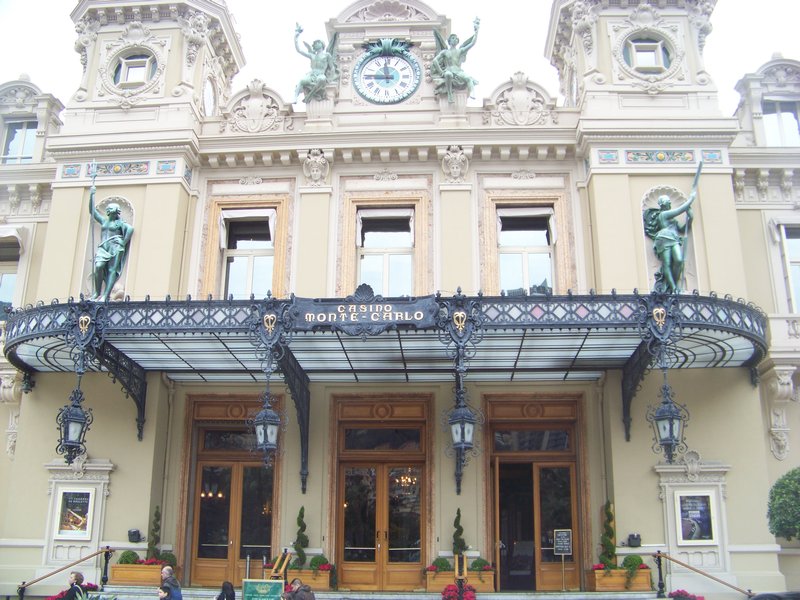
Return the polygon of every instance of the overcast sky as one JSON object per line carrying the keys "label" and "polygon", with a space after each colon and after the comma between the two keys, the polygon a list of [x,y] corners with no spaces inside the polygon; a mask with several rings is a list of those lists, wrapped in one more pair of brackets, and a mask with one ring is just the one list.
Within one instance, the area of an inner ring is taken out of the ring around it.
{"label": "overcast sky", "polygon": [[[465,65],[465,70],[479,81],[472,104],[478,104],[516,71],[522,71],[554,96],[558,96],[558,83],[555,69],[543,57],[551,4],[550,0],[493,0],[486,2],[463,0],[431,0],[428,5],[451,19],[453,31],[463,39],[472,34],[472,21],[477,15],[481,20],[480,36]],[[800,61],[800,0],[718,0],[712,19],[714,30],[708,37],[705,52],[706,68],[719,89],[722,114],[732,115],[739,98],[733,87],[744,74],[753,72],[777,53]],[[305,31],[301,39],[309,42],[325,36],[325,23],[352,3],[348,0],[304,0],[287,2],[275,0],[227,0],[241,38],[246,64],[234,80],[234,93],[256,77],[290,102],[297,80],[308,70],[308,60],[295,52],[293,42],[295,23],[299,22]],[[73,48],[76,36],[69,14],[76,3],[71,0],[0,0],[0,83],[16,79],[24,72],[45,92],[52,93],[65,103],[79,85],[81,69],[78,55]]]}

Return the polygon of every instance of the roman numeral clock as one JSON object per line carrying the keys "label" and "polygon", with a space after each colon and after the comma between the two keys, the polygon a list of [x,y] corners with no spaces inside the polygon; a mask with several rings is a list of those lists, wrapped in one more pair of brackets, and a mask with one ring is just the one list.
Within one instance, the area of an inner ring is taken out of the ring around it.
{"label": "roman numeral clock", "polygon": [[421,80],[421,69],[418,60],[409,50],[406,42],[393,39],[383,39],[378,42],[371,44],[363,54],[358,57],[354,66],[353,73],[354,86],[360,96],[368,102],[376,104],[396,104],[412,96],[418,88]]}

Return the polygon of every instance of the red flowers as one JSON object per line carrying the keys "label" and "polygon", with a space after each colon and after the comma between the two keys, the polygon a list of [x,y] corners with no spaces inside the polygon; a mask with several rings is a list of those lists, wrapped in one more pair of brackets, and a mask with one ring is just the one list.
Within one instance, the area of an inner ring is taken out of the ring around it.
{"label": "red flowers", "polygon": [[[457,585],[453,584],[448,584],[442,592],[442,600],[459,600],[459,590]],[[472,585],[466,584],[463,589],[463,600],[476,600],[475,589]]]}
{"label": "red flowers", "polygon": [[688,591],[682,589],[678,589],[670,593],[667,597],[677,600],[698,600],[697,596],[688,592]]}
{"label": "red flowers", "polygon": [[435,565],[432,564],[426,567],[426,571],[431,572],[438,572],[438,567]]}
{"label": "red flowers", "polygon": [[333,566],[329,563],[326,563],[319,565],[318,570],[321,571],[330,571],[332,567]]}
{"label": "red flowers", "polygon": [[605,565],[602,563],[596,563],[591,566],[591,569],[596,571],[599,570],[603,570],[605,569]]}
{"label": "red flowers", "polygon": [[150,558],[148,559],[138,559],[135,564],[152,565],[163,565],[167,562],[156,558]]}

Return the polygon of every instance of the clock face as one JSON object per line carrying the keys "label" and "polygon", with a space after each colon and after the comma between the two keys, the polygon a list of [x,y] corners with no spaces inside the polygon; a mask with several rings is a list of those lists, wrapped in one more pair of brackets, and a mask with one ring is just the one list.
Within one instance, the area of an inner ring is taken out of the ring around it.
{"label": "clock face", "polygon": [[399,53],[388,56],[366,54],[362,56],[356,64],[354,70],[354,80],[356,89],[361,96],[369,102],[381,104],[392,104],[400,102],[411,96],[418,88],[421,78],[421,71],[418,63],[411,53],[403,51]]}

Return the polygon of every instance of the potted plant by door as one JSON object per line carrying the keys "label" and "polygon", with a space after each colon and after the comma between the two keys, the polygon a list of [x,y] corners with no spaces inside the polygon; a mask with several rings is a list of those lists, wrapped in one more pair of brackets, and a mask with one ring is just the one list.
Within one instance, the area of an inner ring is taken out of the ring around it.
{"label": "potted plant by door", "polygon": [[305,551],[309,544],[309,540],[305,532],[307,528],[304,518],[304,506],[300,506],[296,521],[298,528],[295,541],[293,545],[296,557],[289,566],[289,571],[301,571],[296,576],[316,590],[332,590],[331,577],[335,572],[333,566],[324,555],[316,555],[311,558],[307,569],[305,566],[307,557]]}
{"label": "potted plant by door", "polygon": [[135,585],[158,586],[161,582],[161,572],[164,562],[156,558],[150,559],[141,559],[135,551],[128,550],[121,553],[119,558],[116,564],[111,565],[111,575],[110,580],[113,585]]}
{"label": "potted plant by door", "polygon": [[439,591],[448,584],[453,584],[455,579],[454,568],[448,559],[444,557],[438,557],[425,569],[426,581],[426,591],[433,592]]}
{"label": "potted plant by door", "polygon": [[633,554],[626,556],[621,566],[617,566],[613,506],[609,500],[604,506],[604,516],[603,533],[601,537],[601,547],[600,562],[592,566],[591,570],[586,573],[586,585],[587,591],[648,591],[652,589],[650,570],[639,555]]}
{"label": "potted plant by door", "polygon": [[477,592],[495,592],[495,570],[491,563],[485,559],[478,557],[471,562],[468,569],[468,582],[475,587]]}

